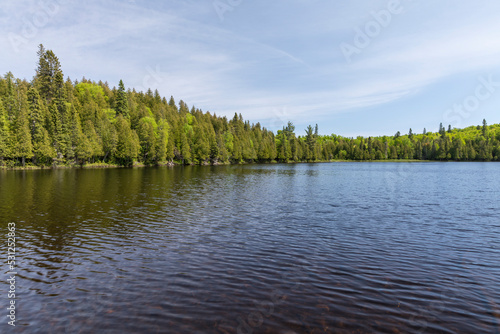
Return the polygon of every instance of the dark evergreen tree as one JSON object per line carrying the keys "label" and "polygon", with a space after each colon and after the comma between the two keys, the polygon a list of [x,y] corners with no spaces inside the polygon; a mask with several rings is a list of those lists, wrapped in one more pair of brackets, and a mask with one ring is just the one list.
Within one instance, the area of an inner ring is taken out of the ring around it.
{"label": "dark evergreen tree", "polygon": [[126,93],[124,84],[122,80],[120,80],[119,83],[116,99],[115,104],[115,108],[117,116],[121,115],[126,118],[129,118],[129,109],[127,97],[127,93]]}
{"label": "dark evergreen tree", "polygon": [[38,92],[35,87],[30,87],[27,94],[29,110],[29,120],[33,151],[34,155],[34,164],[50,165],[52,163],[52,159],[56,157],[56,153],[51,143],[48,131],[46,130],[44,126],[48,111],[40,97]]}
{"label": "dark evergreen tree", "polygon": [[6,110],[3,106],[2,100],[0,97],[0,165],[5,158],[10,156],[9,152],[10,140],[10,132],[8,118]]}
{"label": "dark evergreen tree", "polygon": [[46,50],[42,44],[39,45],[39,50],[37,54],[39,59],[35,77],[34,79],[34,83],[41,97],[46,100],[46,104],[50,104],[57,90],[56,85],[56,74],[61,73],[62,75],[61,66],[59,60],[51,50]]}
{"label": "dark evergreen tree", "polygon": [[25,166],[25,161],[33,156],[33,147],[31,137],[31,133],[29,125],[29,116],[27,96],[25,88],[18,82],[16,89],[17,98],[11,130],[10,137],[12,141],[12,148],[10,153],[12,157],[20,160],[22,166]]}

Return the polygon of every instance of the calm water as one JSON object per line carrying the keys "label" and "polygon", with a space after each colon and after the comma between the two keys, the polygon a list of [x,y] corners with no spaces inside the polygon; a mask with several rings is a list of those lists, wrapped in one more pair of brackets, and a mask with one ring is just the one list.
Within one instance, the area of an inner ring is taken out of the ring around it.
{"label": "calm water", "polygon": [[[335,163],[331,164],[266,165],[92,170],[0,171],[0,221],[5,232],[8,221],[17,224],[18,294],[18,320],[15,332],[36,333],[409,333],[500,333],[500,163]],[[6,330],[6,310],[2,306],[0,331]],[[2,292],[2,305],[6,305],[6,293]]]}

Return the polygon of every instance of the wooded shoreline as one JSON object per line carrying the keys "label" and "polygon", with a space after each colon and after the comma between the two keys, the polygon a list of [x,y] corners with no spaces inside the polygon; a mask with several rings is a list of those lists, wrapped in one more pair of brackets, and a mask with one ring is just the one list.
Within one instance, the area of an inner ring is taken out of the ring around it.
{"label": "wooded shoreline", "polygon": [[320,136],[318,126],[309,125],[300,136],[290,121],[276,132],[268,130],[259,123],[251,123],[236,112],[233,118],[221,117],[187,105],[182,99],[177,104],[172,96],[168,101],[156,91],[138,92],[133,89],[126,90],[122,80],[117,87],[110,88],[107,82],[97,82],[85,79],[72,81],[64,78],[59,61],[53,52],[40,45],[36,73],[32,81],[17,79],[10,72],[0,78],[0,169],[99,168],[168,165],[216,165],[223,164],[356,161],[500,161],[500,124],[488,125],[484,119],[483,124],[460,129],[439,125],[439,131],[417,133],[410,129],[407,134],[397,133],[391,136],[363,137],[350,138],[334,134]]}
{"label": "wooded shoreline", "polygon": [[[26,166],[10,167],[0,166],[0,171],[18,171],[41,170],[81,169],[98,169],[147,168],[170,167],[168,168],[195,166],[200,166],[204,167],[213,166],[233,166],[256,165],[303,164],[312,164],[357,163],[431,163],[435,162],[442,163],[460,163],[487,162],[485,161],[461,161],[445,160],[441,161],[431,160],[421,160],[409,159],[407,160],[396,159],[392,160],[342,160],[320,161],[309,162],[305,161],[299,162],[294,161],[284,162],[275,161],[267,162],[252,162],[228,163],[206,164],[192,164],[188,165],[174,162],[167,162],[155,165],[147,165],[139,163],[136,163],[130,166],[123,166],[115,164],[97,164],[75,165],[43,166]],[[497,161],[488,161],[492,163]]]}

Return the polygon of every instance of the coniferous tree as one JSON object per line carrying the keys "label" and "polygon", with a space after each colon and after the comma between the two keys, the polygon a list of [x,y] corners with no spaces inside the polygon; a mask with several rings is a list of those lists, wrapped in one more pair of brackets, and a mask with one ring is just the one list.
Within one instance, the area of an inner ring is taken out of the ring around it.
{"label": "coniferous tree", "polygon": [[116,152],[116,148],[118,141],[118,135],[115,126],[106,118],[101,118],[98,123],[98,130],[102,143],[102,148],[104,156],[103,157],[103,161],[106,162],[110,157],[114,156]]}
{"label": "coniferous tree", "polygon": [[171,131],[168,131],[168,136],[166,148],[166,159],[171,163],[172,163],[175,156],[174,150],[175,151],[174,139]]}
{"label": "coniferous tree", "polygon": [[33,156],[35,164],[49,165],[52,163],[52,159],[56,157],[56,153],[54,148],[51,144],[49,134],[44,125],[48,112],[43,101],[35,87],[30,87],[27,94],[28,98],[29,112],[29,120],[33,150],[34,156]]}
{"label": "coniferous tree", "polygon": [[311,124],[306,129],[306,142],[307,146],[306,155],[306,160],[315,160],[314,154],[315,150],[315,146],[316,140]]}
{"label": "coniferous tree", "polygon": [[121,115],[126,118],[130,117],[129,116],[129,109],[127,97],[124,84],[122,80],[121,81],[120,79],[116,98],[115,105],[116,114]]}
{"label": "coniferous tree", "polygon": [[11,123],[14,117],[16,101],[15,96],[15,81],[16,81],[12,73],[13,72],[9,72],[5,75],[6,87],[6,94],[4,98],[4,107],[6,111],[7,119]]}
{"label": "coniferous tree", "polygon": [[142,161],[149,164],[153,163],[156,159],[156,136],[155,129],[158,127],[155,120],[151,117],[144,117],[139,121],[139,126],[137,130],[138,135],[140,144],[140,153]]}
{"label": "coniferous tree", "polygon": [[74,151],[76,162],[80,164],[81,165],[85,164],[93,155],[93,149],[91,141],[87,135],[82,132],[78,132],[78,140],[76,144],[76,146],[74,146]]}
{"label": "coniferous tree", "polygon": [[22,86],[20,82],[17,83],[16,92],[17,98],[15,108],[15,112],[11,128],[11,133],[10,135],[12,143],[11,148],[11,156],[14,158],[20,159],[22,166],[25,166],[25,161],[33,156],[33,149],[29,124],[29,118],[28,103],[25,89]]}
{"label": "coniferous tree", "polygon": [[442,136],[440,137],[444,137],[446,135],[446,131],[442,123],[440,123],[439,128],[439,134]]}
{"label": "coniferous tree", "polygon": [[205,163],[210,157],[210,148],[209,143],[206,139],[206,136],[201,126],[197,125],[194,129],[193,146],[194,158],[200,162],[198,163]]}
{"label": "coniferous tree", "polygon": [[485,119],[483,119],[482,132],[483,137],[487,138],[487,123]]}
{"label": "coniferous tree", "polygon": [[191,150],[186,133],[183,131],[181,131],[180,146],[180,155],[183,164],[190,164],[191,162]]}
{"label": "coniferous tree", "polygon": [[130,123],[121,114],[117,118],[116,123],[117,141],[116,148],[115,157],[120,165],[127,166],[131,166],[138,155],[140,146],[138,137],[135,131],[130,128]]}
{"label": "coniferous tree", "polygon": [[9,157],[9,142],[10,140],[9,125],[7,113],[4,107],[3,106],[2,100],[0,97],[0,163],[7,157]]}
{"label": "coniferous tree", "polygon": [[34,80],[35,85],[41,97],[46,100],[47,104],[50,104],[56,93],[57,87],[56,78],[56,74],[61,73],[61,66],[59,60],[51,50],[46,50],[42,44],[39,45],[39,50],[37,54],[39,59]]}
{"label": "coniferous tree", "polygon": [[[104,155],[102,139],[99,136],[95,128],[94,124],[89,119],[82,124],[82,130],[83,134],[88,142],[89,147],[88,149],[89,155],[88,159],[92,159],[92,163],[96,157],[99,157]],[[83,156],[82,152],[88,151],[85,147],[79,147],[78,150],[81,154]]]}
{"label": "coniferous tree", "polygon": [[166,160],[168,153],[169,129],[169,125],[165,120],[161,119],[158,123],[156,139],[155,150],[156,155],[154,159],[156,163],[162,162]]}

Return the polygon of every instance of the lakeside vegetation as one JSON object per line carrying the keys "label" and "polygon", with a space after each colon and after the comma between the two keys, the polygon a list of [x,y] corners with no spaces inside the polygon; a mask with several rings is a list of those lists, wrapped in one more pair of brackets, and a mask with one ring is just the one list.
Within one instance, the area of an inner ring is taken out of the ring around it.
{"label": "lakeside vegetation", "polygon": [[473,126],[463,129],[444,128],[442,124],[438,133],[424,131],[417,135],[411,128],[405,136],[399,132],[392,136],[346,138],[336,135],[319,135],[318,126],[308,126],[303,135],[296,134],[294,125],[290,122],[275,134],[258,123],[254,124],[244,120],[241,114],[229,119],[187,105],[184,101],[175,102],[173,96],[168,100],[157,91],[138,92],[134,90],[126,90],[122,80],[117,87],[110,88],[107,82],[95,82],[84,78],[80,81],[65,80],[59,61],[53,52],[40,45],[36,74],[31,82],[15,78],[11,72],[0,78],[0,167],[11,168],[38,166],[117,166],[179,164],[215,164],[265,162],[312,162],[342,160],[366,161],[381,160],[496,161],[500,161],[500,124]]}

